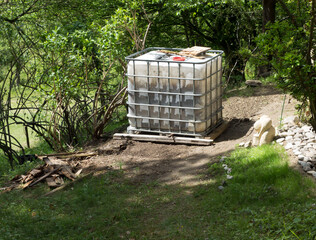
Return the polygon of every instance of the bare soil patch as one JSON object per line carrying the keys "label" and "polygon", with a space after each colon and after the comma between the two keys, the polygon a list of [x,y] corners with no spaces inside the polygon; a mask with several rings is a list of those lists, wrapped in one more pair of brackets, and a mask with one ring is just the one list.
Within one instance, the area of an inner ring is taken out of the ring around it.
{"label": "bare soil patch", "polygon": [[[284,95],[271,86],[263,86],[244,90],[245,94],[244,96],[237,95],[237,92],[232,91],[228,93],[229,97],[223,100],[223,109],[224,118],[230,120],[230,125],[226,131],[217,139],[214,145],[210,146],[191,146],[185,145],[163,144],[148,142],[143,142],[116,140],[111,140],[101,143],[94,147],[98,149],[99,155],[87,160],[83,163],[86,168],[85,171],[94,171],[101,174],[106,167],[123,170],[132,181],[136,182],[149,182],[156,181],[160,183],[173,184],[195,185],[203,181],[209,181],[204,174],[210,163],[214,162],[219,160],[220,156],[227,155],[230,151],[234,150],[237,144],[250,140],[252,137],[252,127],[255,121],[265,114],[272,118],[274,126],[278,126],[284,99]],[[286,95],[284,107],[283,117],[289,116],[295,114],[295,105],[298,103],[288,95]]]}

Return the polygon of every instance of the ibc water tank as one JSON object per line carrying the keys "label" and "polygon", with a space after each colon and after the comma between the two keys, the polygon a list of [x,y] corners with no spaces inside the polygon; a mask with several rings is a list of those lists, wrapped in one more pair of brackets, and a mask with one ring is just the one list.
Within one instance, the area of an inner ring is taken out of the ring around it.
{"label": "ibc water tank", "polygon": [[[222,122],[222,51],[209,50],[203,57],[185,57],[160,51],[166,48],[148,48],[144,50],[131,55],[125,58],[128,62],[127,68],[128,86],[128,112],[129,126],[128,131],[133,132],[137,131],[142,132],[170,133],[182,135],[199,136],[205,136]],[[170,51],[179,51],[182,49],[166,49]]]}

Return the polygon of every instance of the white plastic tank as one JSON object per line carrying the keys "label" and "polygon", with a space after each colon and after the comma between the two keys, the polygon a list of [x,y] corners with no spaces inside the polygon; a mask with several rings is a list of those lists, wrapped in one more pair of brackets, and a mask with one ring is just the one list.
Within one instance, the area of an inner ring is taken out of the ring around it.
{"label": "white plastic tank", "polygon": [[[128,85],[128,104],[129,110],[128,117],[130,126],[128,130],[131,132],[135,131],[146,132],[171,133],[186,135],[203,136],[207,134],[219,124],[222,122],[222,51],[208,51],[202,58],[186,57],[160,52],[160,48],[150,48],[126,57],[128,63],[127,67]],[[167,49],[173,51],[178,49]]]}

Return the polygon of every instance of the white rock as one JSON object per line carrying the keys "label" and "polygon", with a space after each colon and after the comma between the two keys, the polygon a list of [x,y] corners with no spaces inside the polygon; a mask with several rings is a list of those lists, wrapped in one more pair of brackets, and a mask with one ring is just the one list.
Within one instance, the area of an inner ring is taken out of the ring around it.
{"label": "white rock", "polygon": [[304,160],[304,155],[298,155],[298,160]]}
{"label": "white rock", "polygon": [[287,136],[285,139],[285,141],[289,141],[293,140],[293,136]]}
{"label": "white rock", "polygon": [[288,132],[288,136],[292,136],[292,137],[296,134],[292,131],[288,131],[287,134]]}
{"label": "white rock", "polygon": [[239,143],[239,147],[244,147],[245,143],[244,142],[240,142],[242,143]]}
{"label": "white rock", "polygon": [[232,179],[233,177],[234,176],[228,175],[227,174],[227,179]]}
{"label": "white rock", "polygon": [[315,137],[314,133],[310,132],[306,132],[305,135],[306,137],[310,139],[314,139]]}
{"label": "white rock", "polygon": [[247,148],[251,147],[252,143],[251,145],[251,141],[247,141],[244,146],[246,148]]}
{"label": "white rock", "polygon": [[296,116],[290,116],[288,117],[287,117],[282,121],[284,124],[293,125],[297,125],[299,122],[299,118]]}
{"label": "white rock", "polygon": [[293,153],[297,156],[301,155],[302,153],[300,151],[296,151]]}
{"label": "white rock", "polygon": [[312,170],[311,171],[307,171],[307,173],[312,175],[315,174],[316,174],[316,171]]}
{"label": "white rock", "polygon": [[283,132],[279,134],[280,137],[284,137],[289,136],[288,132]]}
{"label": "white rock", "polygon": [[314,151],[308,151],[304,154],[306,157],[310,157],[311,158],[315,156],[316,154],[315,155]]}
{"label": "white rock", "polygon": [[287,150],[293,148],[293,144],[291,143],[287,143],[285,146],[286,151]]}
{"label": "white rock", "polygon": [[299,146],[300,146],[301,142],[302,141],[296,141],[295,140],[294,145]]}
{"label": "white rock", "polygon": [[278,143],[280,143],[284,141],[286,139],[284,138],[280,138],[275,141]]}
{"label": "white rock", "polygon": [[304,162],[310,161],[312,159],[309,157],[304,156]]}
{"label": "white rock", "polygon": [[312,129],[311,126],[305,125],[300,128],[305,132],[308,132]]}

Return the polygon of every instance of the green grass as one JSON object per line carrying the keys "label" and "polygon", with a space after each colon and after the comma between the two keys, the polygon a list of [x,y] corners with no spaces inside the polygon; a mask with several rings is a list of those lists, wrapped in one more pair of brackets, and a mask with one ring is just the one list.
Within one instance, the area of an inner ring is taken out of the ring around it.
{"label": "green grass", "polygon": [[[282,239],[316,239],[316,216],[315,183],[308,180],[287,166],[285,152],[279,147],[273,145],[249,149],[237,149],[225,160],[225,164],[232,168],[233,179],[227,180],[225,171],[220,163],[211,164],[206,176],[210,180],[206,183],[196,186],[170,185],[163,185],[156,182],[146,183],[136,183],[127,178],[123,170],[117,171],[111,171],[105,174],[88,178],[50,197],[42,197],[49,189],[43,184],[25,191],[18,190],[0,195],[0,239],[136,239]],[[224,179],[228,183],[223,190],[217,189]]]}

